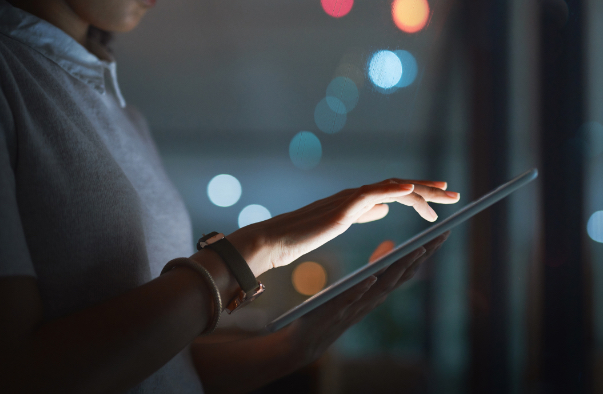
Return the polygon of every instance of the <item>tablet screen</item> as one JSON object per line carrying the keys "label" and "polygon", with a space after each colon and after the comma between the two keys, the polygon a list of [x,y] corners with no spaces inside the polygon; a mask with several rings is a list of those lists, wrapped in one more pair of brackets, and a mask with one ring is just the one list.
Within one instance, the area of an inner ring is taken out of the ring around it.
{"label": "tablet screen", "polygon": [[401,258],[447,231],[467,220],[536,178],[538,174],[537,169],[532,169],[505,183],[478,199],[465,206],[447,218],[437,223],[403,243],[399,245],[390,252],[369,265],[364,266],[344,277],[310,298],[301,304],[284,313],[266,326],[268,330],[273,332],[278,330],[369,277],[384,268],[392,264]]}

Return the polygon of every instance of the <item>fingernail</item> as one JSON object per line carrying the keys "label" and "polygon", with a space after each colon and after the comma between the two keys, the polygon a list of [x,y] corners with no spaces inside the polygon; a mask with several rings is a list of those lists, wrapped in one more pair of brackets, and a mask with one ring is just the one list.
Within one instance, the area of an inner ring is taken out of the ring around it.
{"label": "fingernail", "polygon": [[445,194],[450,197],[453,198],[459,198],[460,194],[456,192],[449,191],[445,191]]}
{"label": "fingernail", "polygon": [[432,217],[434,222],[437,218],[438,218],[438,216],[434,210],[429,206],[428,206]]}
{"label": "fingernail", "polygon": [[414,190],[414,185],[412,184],[401,184],[400,187],[401,190],[406,191],[410,191]]}

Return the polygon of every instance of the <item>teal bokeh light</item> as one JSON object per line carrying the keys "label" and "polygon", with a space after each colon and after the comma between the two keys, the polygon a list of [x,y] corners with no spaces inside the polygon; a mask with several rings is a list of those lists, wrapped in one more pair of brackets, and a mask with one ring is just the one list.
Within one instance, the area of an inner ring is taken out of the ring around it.
{"label": "teal bokeh light", "polygon": [[328,134],[333,134],[341,130],[345,125],[347,118],[345,111],[341,110],[339,113],[331,109],[331,105],[337,108],[345,108],[345,104],[333,96],[330,100],[330,106],[327,98],[323,98],[317,105],[314,113],[315,123],[320,130]]}
{"label": "teal bokeh light", "polygon": [[320,162],[322,155],[322,147],[319,138],[309,131],[301,131],[294,136],[289,145],[289,155],[294,165],[298,168],[306,170],[316,167]]}
{"label": "teal bokeh light", "polygon": [[412,84],[415,80],[417,76],[418,72],[418,67],[417,62],[414,56],[409,52],[405,50],[397,50],[393,52],[398,56],[402,65],[403,72],[399,82],[395,85],[397,88],[401,88],[406,87]]}
{"label": "teal bokeh light", "polygon": [[[355,108],[358,102],[359,96],[359,92],[355,83],[350,78],[339,76],[331,81],[327,88],[327,94],[326,99],[329,106],[332,110],[339,114],[349,112]],[[341,104],[343,104],[343,109],[341,105]]]}

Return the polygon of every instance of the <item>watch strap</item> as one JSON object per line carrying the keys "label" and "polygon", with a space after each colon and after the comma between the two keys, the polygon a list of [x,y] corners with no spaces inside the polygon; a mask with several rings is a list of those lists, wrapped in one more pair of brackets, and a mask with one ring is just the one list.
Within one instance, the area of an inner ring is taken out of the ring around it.
{"label": "watch strap", "polygon": [[206,247],[215,251],[224,261],[244,292],[248,293],[253,291],[259,287],[259,283],[245,260],[232,244],[225,238],[220,240],[206,246]]}

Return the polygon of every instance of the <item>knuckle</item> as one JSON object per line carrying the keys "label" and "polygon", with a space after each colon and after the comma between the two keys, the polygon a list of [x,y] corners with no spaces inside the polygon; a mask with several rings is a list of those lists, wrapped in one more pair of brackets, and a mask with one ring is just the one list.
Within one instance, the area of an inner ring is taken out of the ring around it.
{"label": "knuckle", "polygon": [[371,190],[369,185],[363,185],[357,189],[360,195],[363,195],[367,193]]}

